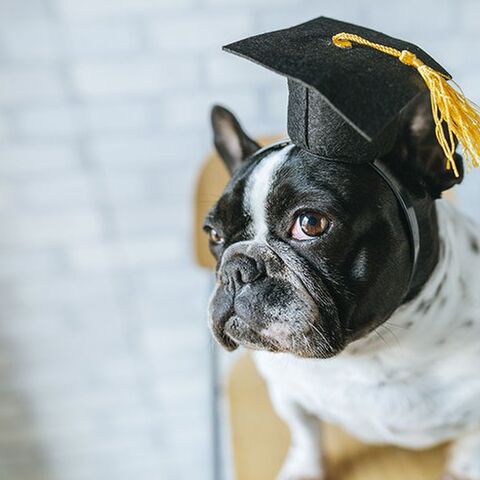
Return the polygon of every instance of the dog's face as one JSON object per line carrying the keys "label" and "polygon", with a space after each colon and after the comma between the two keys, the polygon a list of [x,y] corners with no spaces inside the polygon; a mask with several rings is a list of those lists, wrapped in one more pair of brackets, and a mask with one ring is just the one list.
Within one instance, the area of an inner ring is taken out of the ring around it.
{"label": "dog's face", "polygon": [[[411,268],[410,243],[402,212],[391,190],[370,165],[350,165],[324,160],[292,145],[285,145],[254,154],[259,148],[241,129],[237,121],[228,111],[218,107],[212,113],[216,146],[233,175],[223,194],[205,219],[205,229],[210,238],[210,248],[217,261],[217,282],[209,305],[210,325],[217,340],[230,351],[240,344],[249,348],[291,353],[301,357],[327,358],[341,352],[348,343],[369,332],[383,322],[401,303],[407,291]],[[426,187],[420,190],[425,198]]]}

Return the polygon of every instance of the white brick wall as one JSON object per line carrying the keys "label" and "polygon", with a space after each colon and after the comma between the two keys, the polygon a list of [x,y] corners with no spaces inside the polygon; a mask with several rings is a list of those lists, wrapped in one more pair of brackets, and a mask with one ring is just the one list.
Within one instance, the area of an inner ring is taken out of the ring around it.
{"label": "white brick wall", "polygon": [[190,59],[168,59],[160,60],[150,57],[146,58],[119,62],[104,60],[96,62],[78,63],[72,70],[72,79],[75,90],[79,95],[87,97],[99,97],[106,98],[110,97],[129,96],[159,95],[168,88],[192,86],[198,82],[199,66]]}
{"label": "white brick wall", "polygon": [[0,146],[0,173],[3,178],[30,175],[47,175],[56,172],[68,171],[79,166],[79,156],[74,145],[57,140],[56,142],[38,142],[33,141],[17,142],[6,142]]}
{"label": "white brick wall", "polygon": [[60,99],[65,97],[65,86],[57,69],[53,68],[21,65],[23,66],[13,67],[4,66],[0,68],[0,105],[10,106],[12,107],[18,104],[41,103],[49,102]]}
{"label": "white brick wall", "polygon": [[102,0],[100,3],[95,0],[83,0],[81,3],[76,0],[52,0],[55,9],[67,19],[98,18],[108,18],[129,17],[134,15],[147,17],[153,13],[173,11],[181,11],[188,15],[187,8],[196,4],[195,0]]}
{"label": "white brick wall", "polygon": [[[129,480],[190,479],[207,480],[212,478],[209,412],[208,351],[211,341],[203,319],[209,276],[195,269],[191,260],[191,200],[195,174],[210,147],[209,108],[214,102],[233,107],[252,134],[277,133],[285,129],[286,95],[285,80],[220,50],[221,45],[247,35],[282,27],[323,14],[369,25],[418,42],[441,60],[473,99],[480,100],[480,62],[478,58],[480,3],[475,0],[406,0],[397,4],[373,0],[335,2],[319,0],[0,0],[0,401],[0,480]],[[458,191],[463,207],[476,216],[480,195],[478,172]]]}

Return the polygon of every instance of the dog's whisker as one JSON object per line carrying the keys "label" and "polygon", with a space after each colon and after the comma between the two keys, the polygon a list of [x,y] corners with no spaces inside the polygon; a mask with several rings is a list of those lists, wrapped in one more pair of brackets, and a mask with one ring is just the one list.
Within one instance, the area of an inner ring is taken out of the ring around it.
{"label": "dog's whisker", "polygon": [[394,323],[389,320],[387,320],[384,324],[384,325],[388,325],[387,324],[392,327],[403,330],[407,330],[407,327],[403,325],[401,325]]}
{"label": "dog's whisker", "polygon": [[379,329],[376,329],[375,331],[376,335],[380,338],[387,347],[389,346],[387,341],[386,340],[379,331]]}
{"label": "dog's whisker", "polygon": [[394,339],[397,345],[400,345],[400,342],[395,332],[390,328],[388,327],[390,326],[385,324],[381,326],[388,331],[387,332],[394,338]]}

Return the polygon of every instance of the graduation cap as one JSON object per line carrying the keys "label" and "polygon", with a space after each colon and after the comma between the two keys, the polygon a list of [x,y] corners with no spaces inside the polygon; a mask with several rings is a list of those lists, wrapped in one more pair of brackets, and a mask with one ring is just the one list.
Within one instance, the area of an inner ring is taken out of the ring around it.
{"label": "graduation cap", "polygon": [[255,62],[288,78],[289,91],[288,114],[288,134],[294,144],[327,159],[353,163],[371,162],[391,149],[395,140],[397,121],[403,108],[418,95],[429,90],[437,138],[444,151],[448,167],[457,172],[454,156],[457,141],[462,144],[467,166],[477,166],[480,155],[480,117],[477,107],[469,103],[463,95],[448,83],[451,78],[447,71],[425,52],[416,46],[370,29],[324,17],[320,17],[287,29],[257,35],[225,46],[225,50]]}

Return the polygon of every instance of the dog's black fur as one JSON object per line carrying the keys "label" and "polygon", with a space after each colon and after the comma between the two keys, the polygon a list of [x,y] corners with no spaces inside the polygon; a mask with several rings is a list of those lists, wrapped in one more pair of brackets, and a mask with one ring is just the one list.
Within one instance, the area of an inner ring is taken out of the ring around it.
{"label": "dog's black fur", "polygon": [[[381,160],[410,194],[418,218],[420,230],[420,255],[412,283],[408,282],[411,271],[410,240],[403,212],[388,185],[369,164],[356,165],[327,161],[295,146],[275,178],[275,187],[267,197],[268,246],[243,241],[251,240],[249,214],[244,208],[244,192],[249,176],[264,156],[252,155],[260,147],[244,133],[235,117],[220,106],[211,111],[216,148],[233,175],[222,196],[206,218],[206,230],[213,228],[226,238],[222,245],[210,245],[217,260],[217,288],[210,307],[212,328],[217,339],[228,349],[234,349],[238,344],[275,351],[286,351],[302,357],[328,357],[339,353],[346,345],[382,324],[402,303],[414,298],[428,279],[438,260],[439,242],[434,200],[444,191],[463,180],[462,160],[457,156],[460,176],[445,168],[443,153],[436,140],[428,96],[421,96],[404,111],[399,121],[397,140],[392,151]],[[307,241],[291,239],[290,230],[296,216],[301,211],[318,211],[330,218],[330,227],[324,235]],[[265,338],[261,332],[273,322],[289,322],[292,334],[287,346]]]}

